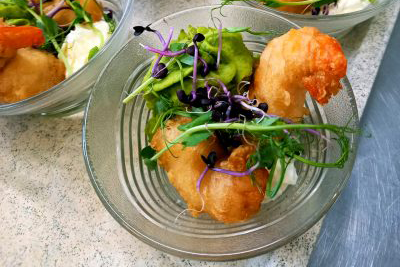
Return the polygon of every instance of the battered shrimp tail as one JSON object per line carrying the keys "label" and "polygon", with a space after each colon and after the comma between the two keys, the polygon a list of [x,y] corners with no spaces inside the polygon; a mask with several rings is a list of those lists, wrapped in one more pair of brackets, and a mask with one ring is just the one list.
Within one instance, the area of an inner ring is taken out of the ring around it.
{"label": "battered shrimp tail", "polygon": [[310,61],[310,75],[303,77],[302,82],[305,87],[313,98],[321,104],[325,104],[329,102],[330,97],[336,95],[341,88],[340,79],[346,75],[347,67],[347,60],[338,41],[335,39],[325,34],[320,33],[316,28],[304,28],[302,30],[315,36],[316,47],[310,51],[312,55]]}

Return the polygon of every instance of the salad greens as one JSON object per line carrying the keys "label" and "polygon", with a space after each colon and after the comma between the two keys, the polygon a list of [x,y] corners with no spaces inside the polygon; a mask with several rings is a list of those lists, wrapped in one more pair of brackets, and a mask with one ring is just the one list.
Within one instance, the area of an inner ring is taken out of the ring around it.
{"label": "salad greens", "polygon": [[[5,19],[6,24],[22,26],[23,25],[30,25],[38,27],[42,29],[46,42],[39,48],[58,55],[59,58],[63,61],[68,73],[72,72],[69,62],[61,50],[61,47],[66,37],[77,24],[85,23],[92,27],[95,31],[99,32],[99,36],[104,37],[93,25],[93,20],[91,16],[82,6],[78,1],[70,0],[64,0],[68,7],[61,5],[58,6],[46,14],[43,10],[43,4],[44,0],[40,0],[39,4],[36,5],[26,0],[0,0],[0,17]],[[53,18],[56,13],[64,9],[70,9],[76,14],[74,19],[69,25],[58,25],[56,21]],[[110,31],[115,30],[115,22],[112,18],[112,13],[103,14],[104,19],[110,26]],[[93,57],[97,52],[99,48],[94,47],[90,52],[88,56],[89,59]]]}

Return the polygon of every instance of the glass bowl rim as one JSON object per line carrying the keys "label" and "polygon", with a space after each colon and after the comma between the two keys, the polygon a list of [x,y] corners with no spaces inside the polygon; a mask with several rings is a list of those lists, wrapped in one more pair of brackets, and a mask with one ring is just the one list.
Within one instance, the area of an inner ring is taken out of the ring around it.
{"label": "glass bowl rim", "polygon": [[[207,260],[220,261],[244,259],[253,257],[276,249],[290,242],[303,234],[319,221],[329,210],[340,195],[347,183],[351,175],[351,171],[340,182],[334,195],[314,217],[309,219],[300,227],[289,235],[285,236],[273,243],[249,250],[230,253],[214,253],[216,254],[194,252],[178,249],[161,243],[142,233],[127,223],[119,211],[104,193],[99,184],[96,173],[91,163],[91,158],[88,153],[90,149],[86,138],[88,130],[90,108],[93,102],[93,96],[97,88],[95,86],[90,95],[85,109],[82,127],[82,147],[85,166],[92,185],[98,197],[106,209],[115,220],[128,232],[141,241],[157,249],[175,256],[198,260]],[[355,121],[359,126],[359,118],[353,90],[346,75],[340,82],[348,89],[351,96],[352,106]],[[169,15],[154,22],[152,25],[155,26],[162,22],[166,19],[175,17],[187,13],[198,10],[215,7],[215,5],[210,5],[186,9]],[[300,28],[298,25],[281,16],[265,10],[255,9],[247,6],[239,6],[239,8],[260,12],[287,22],[296,28]],[[98,77],[95,84],[99,82],[111,63],[129,44],[135,37],[131,37],[107,63]],[[354,166],[359,139],[357,138],[353,143],[354,155],[349,157],[347,164]]]}
{"label": "glass bowl rim", "polygon": [[256,1],[247,0],[245,3],[255,8],[259,8],[263,10],[268,11],[286,17],[290,19],[301,19],[306,20],[323,21],[327,21],[329,22],[333,20],[349,18],[353,16],[357,16],[365,14],[372,13],[378,10],[378,11],[382,9],[386,6],[390,4],[395,2],[395,0],[388,0],[375,4],[373,4],[361,10],[355,11],[349,13],[329,15],[325,16],[320,16],[301,14],[297,14],[284,11],[280,11],[272,8],[267,7],[261,4]]}
{"label": "glass bowl rim", "polygon": [[134,2],[134,0],[127,0],[127,4],[124,9],[122,16],[115,30],[105,44],[95,56],[87,63],[77,71],[70,76],[54,86],[49,89],[30,97],[17,102],[2,104],[0,102],[0,115],[2,110],[11,110],[15,108],[19,108],[29,106],[34,106],[38,100],[44,99],[52,95],[57,93],[66,87],[72,82],[86,72],[86,70],[94,65],[99,61],[101,57],[105,52],[110,47],[114,40],[119,34],[122,30],[124,23],[129,23],[128,19],[130,14],[129,13]]}

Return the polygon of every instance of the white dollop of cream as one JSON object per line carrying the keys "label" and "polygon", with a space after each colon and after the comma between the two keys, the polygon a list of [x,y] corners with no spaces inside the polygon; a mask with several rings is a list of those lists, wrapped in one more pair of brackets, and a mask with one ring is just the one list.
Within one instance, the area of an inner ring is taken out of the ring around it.
{"label": "white dollop of cream", "polygon": [[89,52],[96,46],[100,49],[111,35],[109,25],[106,21],[102,20],[97,22],[93,23],[93,26],[88,25],[84,24],[79,24],[75,26],[75,29],[70,32],[67,36],[63,44],[61,49],[71,67],[71,73],[66,73],[67,77],[78,70],[85,65],[88,61]]}
{"label": "white dollop of cream", "polygon": [[368,0],[339,0],[336,5],[331,5],[329,9],[329,15],[342,14],[349,13],[361,10],[365,8],[370,5],[370,1]]}

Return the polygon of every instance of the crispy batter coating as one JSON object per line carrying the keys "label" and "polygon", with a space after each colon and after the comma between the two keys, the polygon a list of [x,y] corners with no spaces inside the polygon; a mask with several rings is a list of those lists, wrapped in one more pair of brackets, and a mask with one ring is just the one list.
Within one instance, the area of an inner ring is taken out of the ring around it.
{"label": "crispy batter coating", "polygon": [[37,94],[48,89],[57,84],[65,79],[65,67],[63,63],[53,55],[49,53],[31,48],[18,49],[16,56],[11,59],[0,72],[0,102],[6,103],[10,103],[19,101]]}
{"label": "crispy batter coating", "polygon": [[254,85],[250,90],[250,95],[262,102],[266,102],[269,106],[269,113],[296,120],[302,118],[307,112],[304,105],[307,90],[320,104],[326,104],[332,95],[336,95],[341,88],[340,79],[346,75],[347,61],[339,43],[336,39],[320,32],[316,28],[306,27],[298,30],[292,29],[286,34],[272,40],[263,52],[261,56],[259,65],[254,76]]}
{"label": "crispy batter coating", "polygon": [[[184,148],[179,144],[172,147],[171,150],[172,154],[168,152],[164,153],[159,159],[159,163],[166,171],[171,182],[185,201],[191,211],[193,216],[198,216],[201,212],[205,212],[220,221],[227,223],[242,221],[247,219],[253,215],[259,210],[261,203],[264,198],[265,186],[268,175],[267,170],[257,170],[255,173],[257,182],[259,187],[253,185],[249,176],[243,177],[236,177],[226,174],[209,171],[203,180],[201,187],[201,196],[195,187],[198,179],[205,168],[205,164],[201,159],[201,155],[207,156],[212,151],[217,152],[219,160],[215,166],[234,171],[245,171],[247,158],[254,152],[255,147],[247,145],[241,146],[234,150],[228,158],[223,150],[217,142],[215,137],[211,137],[195,147],[190,147]],[[177,129],[178,126],[189,122],[190,118],[180,117],[175,117],[167,122],[163,138],[163,133],[161,129],[158,130],[151,141],[151,146],[158,151],[162,149],[165,145],[165,139],[171,141],[177,137],[182,132]],[[203,207],[202,196],[204,201],[204,209]]]}
{"label": "crispy batter coating", "polygon": [[[205,211],[217,220],[227,223],[237,222],[246,220],[258,212],[265,195],[266,182],[269,174],[267,170],[263,169],[257,169],[254,173],[256,180],[255,184],[252,183],[250,176],[236,177],[224,173],[216,172],[211,172],[205,179],[202,184],[201,191],[205,199]],[[242,145],[234,149],[228,158],[217,162],[216,167],[228,170],[240,172],[246,171],[246,163],[248,159],[255,151],[255,146],[247,145]]]}

